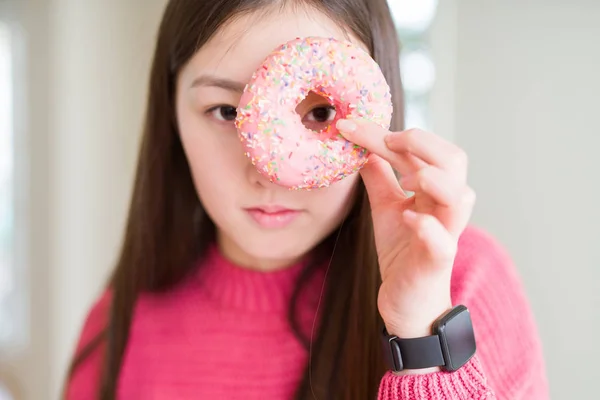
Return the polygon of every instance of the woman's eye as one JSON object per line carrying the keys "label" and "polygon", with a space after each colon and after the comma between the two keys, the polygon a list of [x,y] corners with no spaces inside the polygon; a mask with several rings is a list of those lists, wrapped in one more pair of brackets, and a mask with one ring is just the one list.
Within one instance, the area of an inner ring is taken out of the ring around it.
{"label": "woman's eye", "polygon": [[235,107],[231,106],[218,106],[209,110],[208,112],[211,116],[219,121],[227,122],[235,120],[237,115],[237,111]]}
{"label": "woman's eye", "polygon": [[332,106],[322,106],[312,109],[306,116],[306,121],[313,122],[322,123],[331,121],[335,118],[336,112],[335,108]]}

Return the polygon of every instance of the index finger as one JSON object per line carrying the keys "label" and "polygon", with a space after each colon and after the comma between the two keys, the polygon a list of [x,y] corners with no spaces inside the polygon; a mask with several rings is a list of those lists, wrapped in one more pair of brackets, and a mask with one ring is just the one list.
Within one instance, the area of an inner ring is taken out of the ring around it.
{"label": "index finger", "polygon": [[410,153],[403,151],[393,151],[386,144],[385,139],[391,132],[372,122],[365,120],[355,120],[341,119],[336,122],[336,127],[339,131],[347,140],[356,144],[379,156],[391,164],[393,168],[403,175],[411,174],[428,165]]}

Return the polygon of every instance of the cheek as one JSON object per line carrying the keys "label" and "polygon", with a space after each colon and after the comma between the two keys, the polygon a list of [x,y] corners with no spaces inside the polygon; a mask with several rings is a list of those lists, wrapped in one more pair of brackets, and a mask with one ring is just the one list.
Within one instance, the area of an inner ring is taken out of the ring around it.
{"label": "cheek", "polygon": [[224,129],[220,127],[214,128],[200,116],[193,113],[184,111],[179,114],[179,127],[181,140],[192,174],[198,193],[204,203],[211,203],[210,198],[232,197],[234,191],[238,190],[242,186],[244,166],[247,161],[242,149],[242,145],[237,136],[235,129]]}
{"label": "cheek", "polygon": [[316,192],[318,197],[312,203],[312,212],[318,219],[325,220],[337,225],[346,215],[354,201],[356,189],[359,179],[359,175],[355,174],[332,185],[326,189]]}

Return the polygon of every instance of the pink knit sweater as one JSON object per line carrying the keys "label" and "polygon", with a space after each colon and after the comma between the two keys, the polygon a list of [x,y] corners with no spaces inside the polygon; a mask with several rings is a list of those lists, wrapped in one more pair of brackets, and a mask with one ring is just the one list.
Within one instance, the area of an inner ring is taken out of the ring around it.
{"label": "pink knit sweater", "polygon": [[[168,293],[143,295],[137,302],[129,339],[118,384],[118,398],[129,400],[177,399],[278,400],[291,399],[303,373],[308,355],[292,334],[286,320],[288,300],[301,265],[275,272],[263,273],[241,268],[228,262],[213,248],[195,276]],[[418,375],[398,376],[388,373],[381,379],[378,400],[475,399],[545,400],[548,395],[541,347],[533,318],[517,273],[508,256],[494,240],[482,232],[472,227],[466,230],[461,239],[453,273],[452,292],[454,304],[464,303],[471,310],[478,347],[476,356],[455,373],[440,372]],[[102,353],[98,349],[79,367],[68,384],[67,395],[68,400],[93,400],[97,391]],[[89,342],[106,324],[110,295],[105,293],[93,307],[85,323],[77,349]],[[300,311],[301,319],[310,333],[315,308],[314,303],[308,302]],[[320,283],[315,281],[314,290],[320,290]]]}

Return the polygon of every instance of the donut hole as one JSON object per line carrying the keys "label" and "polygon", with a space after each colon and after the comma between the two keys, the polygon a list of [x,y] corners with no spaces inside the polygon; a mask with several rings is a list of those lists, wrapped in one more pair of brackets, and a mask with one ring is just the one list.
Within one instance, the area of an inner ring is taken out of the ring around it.
{"label": "donut hole", "polygon": [[300,116],[302,123],[306,128],[319,134],[325,138],[334,136],[338,133],[335,127],[335,123],[340,117],[339,112],[334,104],[326,97],[314,91],[310,91],[308,95],[300,102],[296,108],[296,113]]}

